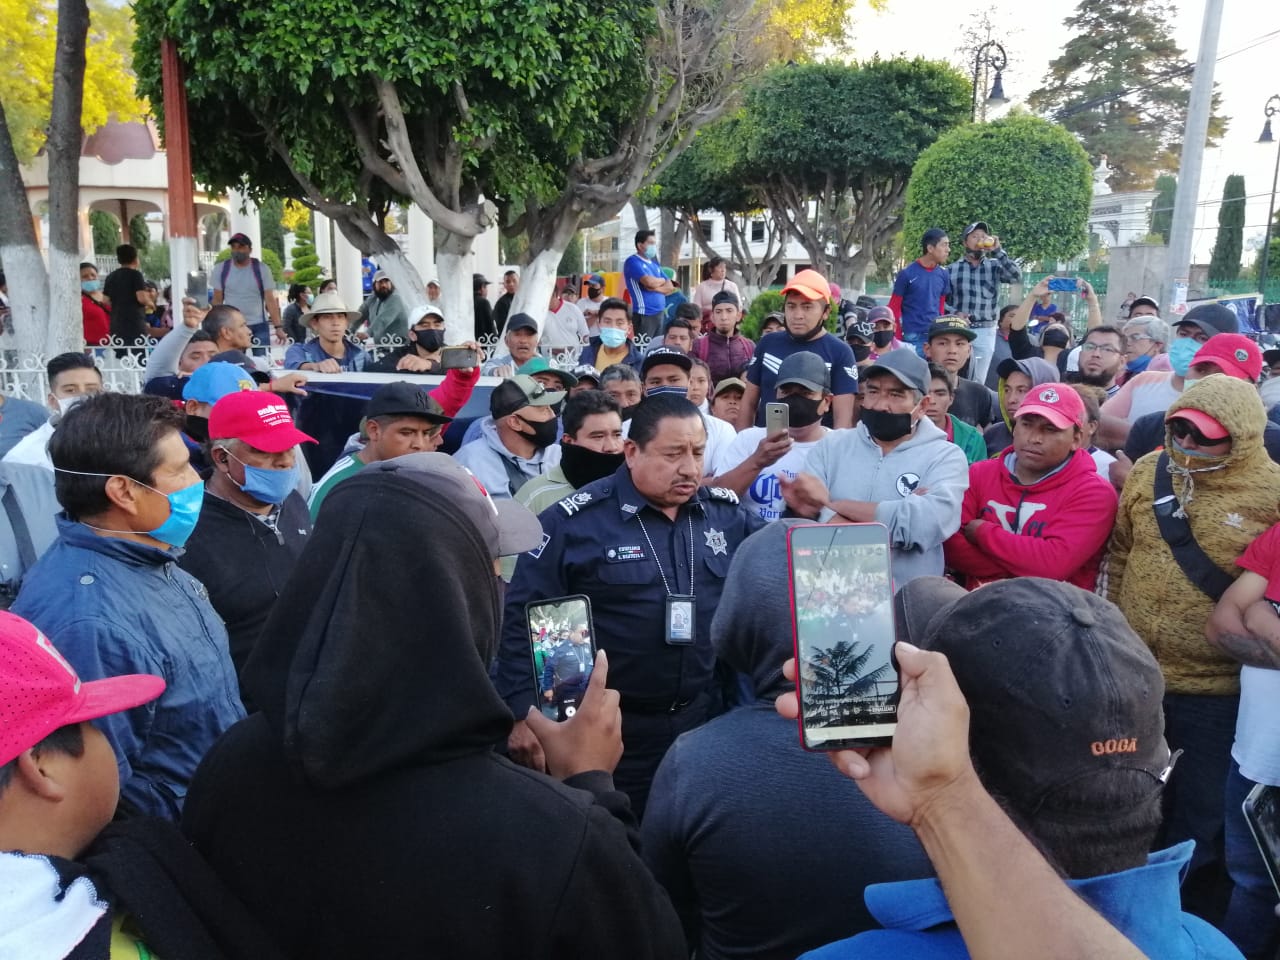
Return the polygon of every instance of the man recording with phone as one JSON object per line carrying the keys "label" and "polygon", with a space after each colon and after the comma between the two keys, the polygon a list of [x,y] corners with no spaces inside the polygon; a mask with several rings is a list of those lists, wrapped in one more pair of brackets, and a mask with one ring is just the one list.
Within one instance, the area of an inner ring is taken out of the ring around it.
{"label": "man recording with phone", "polygon": [[943,569],[943,542],[959,529],[962,497],[968,485],[968,464],[964,452],[925,416],[931,379],[927,363],[910,348],[901,348],[886,353],[862,372],[860,422],[854,429],[830,431],[808,455],[802,472],[793,480],[780,478],[781,492],[791,515],[829,522],[883,523],[889,530],[894,581],[900,585],[921,574],[940,575]]}
{"label": "man recording with phone", "polygon": [[370,364],[366,369],[372,372],[388,373],[392,372],[444,374],[445,380],[430,393],[448,415],[453,416],[465,406],[480,376],[480,365],[456,366],[444,363],[446,350],[471,351],[471,356],[478,358],[483,355],[479,345],[471,340],[455,347],[445,347],[445,317],[438,307],[431,305],[415,307],[409,314],[408,324],[409,328],[408,343],[389,352],[379,360]]}

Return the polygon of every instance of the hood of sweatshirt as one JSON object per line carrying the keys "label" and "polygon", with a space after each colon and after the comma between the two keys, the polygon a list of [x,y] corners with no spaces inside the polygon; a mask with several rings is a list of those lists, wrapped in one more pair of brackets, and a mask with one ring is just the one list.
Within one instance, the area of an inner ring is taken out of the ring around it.
{"label": "hood of sweatshirt", "polygon": [[[1030,377],[1032,382],[1032,387],[1060,380],[1059,372],[1056,366],[1041,358],[1033,357],[1015,361],[1020,371]],[[1000,411],[1005,424],[1011,434],[1013,427],[1012,420],[1006,409],[1005,400],[1007,378],[1001,377],[998,381],[998,394]]]}
{"label": "hood of sweatshirt", "polygon": [[812,522],[798,519],[781,519],[767,525],[744,540],[735,551],[711,627],[711,640],[718,656],[734,670],[751,678],[755,695],[762,700],[773,701],[783,692],[794,689],[794,684],[783,679],[782,664],[794,654],[791,614],[789,561],[786,539],[789,527]]}
{"label": "hood of sweatshirt", "polygon": [[304,549],[243,671],[242,684],[281,741],[287,760],[305,782],[320,789],[337,789],[403,766],[435,764],[489,749],[508,735],[513,718],[489,680],[487,666],[496,649],[501,609],[492,560],[478,529],[417,479],[398,473],[364,471],[337,486],[326,501],[323,520]]}
{"label": "hood of sweatshirt", "polygon": [[[1174,491],[1183,507],[1191,502],[1196,486],[1208,490],[1231,482],[1232,477],[1271,462],[1262,440],[1268,418],[1256,388],[1245,381],[1222,374],[1215,374],[1189,385],[1178,399],[1171,404],[1166,415],[1165,448],[1169,456],[1169,468],[1174,477]],[[1199,410],[1213,417],[1227,429],[1232,439],[1231,449],[1225,456],[1213,458],[1191,457],[1177,452],[1167,418],[1184,409]]]}

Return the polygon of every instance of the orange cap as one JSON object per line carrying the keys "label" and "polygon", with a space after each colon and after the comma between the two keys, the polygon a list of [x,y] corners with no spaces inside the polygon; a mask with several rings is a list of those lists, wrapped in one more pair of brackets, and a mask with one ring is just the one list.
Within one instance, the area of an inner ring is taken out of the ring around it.
{"label": "orange cap", "polygon": [[1219,440],[1227,437],[1231,434],[1217,419],[1203,411],[1191,408],[1183,408],[1167,416],[1167,420],[1182,419],[1189,421],[1207,440]]}
{"label": "orange cap", "polygon": [[831,300],[831,287],[827,280],[814,269],[805,269],[797,273],[781,291],[784,297],[790,292],[796,292],[810,300]]}

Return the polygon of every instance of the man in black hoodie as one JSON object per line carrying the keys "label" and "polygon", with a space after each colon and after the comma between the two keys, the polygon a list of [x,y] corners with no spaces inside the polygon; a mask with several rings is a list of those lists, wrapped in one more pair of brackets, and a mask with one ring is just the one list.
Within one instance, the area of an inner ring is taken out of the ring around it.
{"label": "man in black hoodie", "polygon": [[543,536],[536,518],[515,501],[494,501],[462,466],[443,454],[421,453],[376,463],[334,489],[321,508],[319,524],[243,672],[246,690],[263,711],[238,724],[207,754],[188,795],[184,828],[218,873],[292,957],[612,958],[672,958],[688,956],[672,906],[628,842],[625,803],[606,772],[619,757],[617,694],[603,689],[608,660],[601,655],[582,707],[571,721],[533,725],[558,781],[512,764],[492,751],[509,733],[514,719],[489,682],[488,664],[496,648],[501,611],[495,561],[535,547]]}

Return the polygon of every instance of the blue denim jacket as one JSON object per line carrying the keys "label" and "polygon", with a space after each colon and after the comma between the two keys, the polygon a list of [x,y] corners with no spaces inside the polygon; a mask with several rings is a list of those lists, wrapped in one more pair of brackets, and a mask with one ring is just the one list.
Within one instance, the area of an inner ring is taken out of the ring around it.
{"label": "blue denim jacket", "polygon": [[[1146,865],[1121,872],[1068,882],[1072,888],[1147,956],[1156,960],[1243,960],[1241,954],[1222,933],[1200,918],[1181,911],[1180,887],[1191,858],[1194,842],[1188,841],[1151,854]],[[895,960],[906,957],[916,960],[963,960],[970,957],[938,880],[928,879],[869,885],[863,895],[870,912],[886,929],[869,931],[804,954],[800,960]]]}
{"label": "blue denim jacket", "polygon": [[137,672],[158,675],[166,681],[166,691],[153,703],[94,722],[110,740],[119,766],[122,804],[141,813],[178,820],[190,780],[203,756],[221,734],[245,715],[222,621],[212,607],[203,584],[177,566],[175,552],[98,534],[63,515],[58,518],[59,538],[27,574],[12,610],[41,629],[85,681]]}

